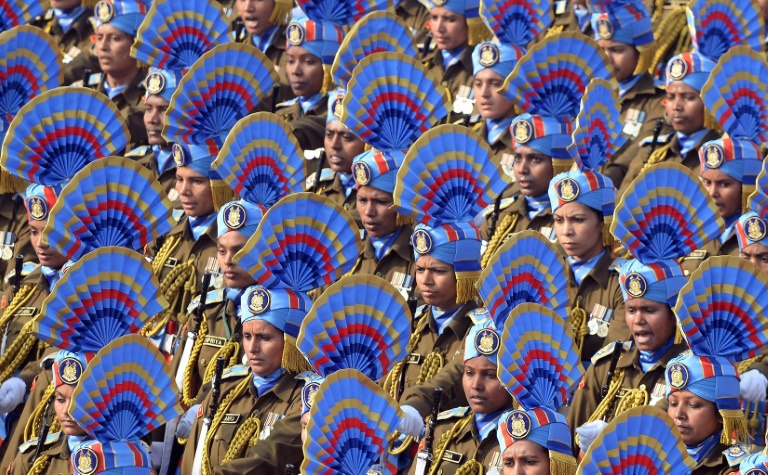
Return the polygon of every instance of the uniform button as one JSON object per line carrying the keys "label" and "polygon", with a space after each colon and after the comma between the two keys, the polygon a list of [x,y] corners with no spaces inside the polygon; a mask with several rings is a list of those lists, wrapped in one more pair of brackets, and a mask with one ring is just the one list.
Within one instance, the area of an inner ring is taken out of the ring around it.
{"label": "uniform button", "polygon": [[201,359],[201,361],[200,362],[202,366],[206,366],[207,361],[205,360],[207,359]]}
{"label": "uniform button", "polygon": [[689,276],[690,272],[689,270],[684,270],[684,276],[687,276],[685,277]]}
{"label": "uniform button", "polygon": [[377,272],[374,274],[378,277],[382,277],[382,273],[381,272]]}
{"label": "uniform button", "polygon": [[442,81],[441,85],[445,87],[449,86],[448,85],[448,82],[446,81]]}
{"label": "uniform button", "polygon": [[349,210],[350,208],[350,204],[348,203],[344,203],[343,207],[345,210]]}

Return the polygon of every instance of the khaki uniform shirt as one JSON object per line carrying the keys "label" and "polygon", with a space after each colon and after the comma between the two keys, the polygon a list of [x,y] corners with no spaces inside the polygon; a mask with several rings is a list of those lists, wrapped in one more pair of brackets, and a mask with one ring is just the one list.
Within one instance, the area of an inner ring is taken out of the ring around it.
{"label": "khaki uniform shirt", "polygon": [[[235,399],[227,410],[227,415],[214,435],[209,452],[211,467],[220,467],[230,445],[241,425],[252,415],[258,415],[261,422],[261,432],[256,446],[266,445],[270,452],[290,450],[289,454],[281,454],[293,458],[296,468],[300,465],[303,456],[301,451],[300,432],[301,392],[304,382],[291,373],[284,373],[274,387],[259,397],[253,384],[239,397]],[[191,473],[195,452],[203,422],[204,413],[208,410],[212,394],[210,392],[203,401],[200,410],[191,430],[184,454],[181,473]],[[245,378],[252,378],[252,373],[240,365],[226,369],[222,380],[220,404],[232,390]],[[272,459],[280,455],[272,453]],[[280,473],[285,469],[279,466]],[[258,473],[271,473],[266,470]]]}
{"label": "khaki uniform shirt", "polygon": [[314,150],[324,146],[325,126],[326,122],[328,97],[324,96],[316,106],[304,113],[298,101],[294,102],[290,101],[284,102],[277,105],[274,113],[287,122],[297,139],[302,150]]}
{"label": "khaki uniform shirt", "polygon": [[737,237],[735,232],[722,244],[718,238],[716,238],[703,246],[703,247],[682,258],[681,263],[685,276],[689,276],[694,271],[708,258],[714,256],[739,256],[740,250]]}
{"label": "khaki uniform shirt", "polygon": [[65,34],[61,27],[52,9],[47,11],[43,16],[36,19],[31,24],[40,28],[50,35],[58,45],[61,51],[64,55],[64,61],[66,65],[81,54],[91,55],[93,47],[91,37],[94,33],[95,23],[95,19],[92,15],[92,11],[87,10],[80,15],[72,24],[69,30]]}
{"label": "khaki uniform shirt", "polygon": [[725,454],[729,451],[729,447],[721,443],[718,443],[706,458],[701,461],[691,473],[691,475],[722,475],[730,473],[738,472],[738,462],[735,466],[731,466],[728,461]]}
{"label": "khaki uniform shirt", "polygon": [[[42,475],[70,475],[72,472],[72,467],[70,459],[71,454],[66,437],[61,431],[53,434],[49,434],[47,438],[44,446],[40,453],[40,456],[46,455],[50,457],[47,469]],[[8,475],[28,475],[34,462],[33,458],[37,447],[37,439],[33,439],[19,447],[19,451],[13,450],[16,456],[12,464],[8,469]]]}
{"label": "khaki uniform shirt", "polygon": [[[672,133],[667,143],[659,143],[657,150],[665,147],[665,157],[663,161],[678,163],[693,171],[698,176],[700,172],[700,163],[698,153],[698,148],[706,142],[720,138],[716,132],[711,130],[683,157],[680,153],[680,145],[676,134]],[[648,152],[644,152],[644,160],[634,160],[630,163],[628,171],[617,194],[617,201],[621,197],[628,186],[641,172],[645,164],[648,160]]]}
{"label": "khaki uniform shirt", "polygon": [[[215,355],[236,333],[238,321],[236,314],[236,302],[226,299],[226,289],[210,291],[206,299],[206,306],[203,314],[207,325],[207,329],[198,358],[188,364],[192,366],[192,385],[195,394],[183,394],[187,398],[197,396],[198,403],[203,394],[202,382],[209,365],[214,364]],[[184,347],[188,341],[188,332],[195,326],[194,319],[195,313],[199,307],[201,297],[197,296],[187,309],[188,316],[187,324],[177,335],[179,343],[176,354],[171,364],[172,374],[176,375],[179,370],[184,372],[185,368],[180,368],[181,357]]]}
{"label": "khaki uniform shirt", "polygon": [[28,218],[22,195],[6,193],[0,195],[0,232],[5,233],[13,233],[14,241],[11,241],[11,246],[0,246],[0,277],[8,276],[14,270],[15,264],[15,257],[20,254],[24,257],[24,262],[37,262],[38,260],[31,243]]}
{"label": "khaki uniform shirt", "polygon": [[[467,424],[447,446],[442,458],[433,462],[439,466],[437,473],[444,475],[453,475],[469,460],[474,459],[483,465],[483,473],[488,473],[492,467],[497,467],[500,474],[502,470],[500,449],[495,428],[481,442],[474,419]],[[456,409],[442,412],[438,416],[438,420],[435,429],[435,448],[442,435],[451,430],[462,418],[471,414],[470,407],[461,407]],[[408,475],[415,475],[416,463],[414,462],[408,471]]]}
{"label": "khaki uniform shirt", "polygon": [[[188,222],[189,218],[185,214],[176,226],[171,229],[166,238],[178,234],[182,234],[182,240],[174,253],[166,262],[159,278],[161,282],[176,265],[182,264],[191,259],[195,262],[197,273],[197,286],[194,294],[190,300],[198,295],[202,289],[202,277],[205,272],[207,263],[209,258],[216,258],[217,230],[217,224],[215,219],[205,233],[201,235],[199,239],[195,240]],[[158,250],[153,242],[148,247],[150,257],[154,258]],[[176,313],[185,312],[187,308],[172,308],[168,310]]]}
{"label": "khaki uniform shirt", "polygon": [[[513,234],[517,232],[529,229],[538,231],[553,242],[556,238],[553,227],[554,219],[550,207],[532,219],[529,219],[527,204],[523,196],[519,194],[511,194],[515,184],[508,187],[503,194],[500,210],[496,224],[496,232],[503,232],[500,228],[506,216],[512,215],[516,224],[507,233],[504,239],[499,243],[498,248]],[[493,203],[483,212],[486,219],[482,225],[480,231],[483,240],[489,241],[491,237],[489,234],[489,219],[493,209]]]}
{"label": "khaki uniform shirt", "polygon": [[[571,270],[569,274],[569,285],[570,309],[577,305],[587,313],[587,321],[583,324],[595,329],[601,333],[607,330],[606,336],[602,337],[597,333],[585,335],[580,358],[585,361],[590,359],[597,351],[607,344],[618,340],[627,341],[631,335],[624,316],[624,301],[619,282],[619,273],[612,265],[613,261],[610,250],[606,250],[595,266],[583,279],[581,285],[577,286]],[[595,322],[589,325],[590,320]]]}
{"label": "khaki uniform shirt", "polygon": [[[134,78],[128,85],[124,91],[113,98],[112,101],[120,111],[128,127],[130,134],[130,142],[126,150],[131,150],[138,146],[147,144],[147,134],[143,119],[144,115],[144,97],[145,91],[143,84],[147,74],[147,69],[140,69]],[[106,75],[102,74],[96,90],[106,95]]]}
{"label": "khaki uniform shirt", "polygon": [[426,26],[426,22],[430,19],[430,12],[425,5],[417,0],[404,0],[395,8],[395,14],[404,21],[411,31],[415,38],[417,45],[423,45],[429,32]]}
{"label": "khaki uniform shirt", "polygon": [[[359,214],[356,209],[356,198],[357,188],[353,186],[351,193],[346,197],[346,191],[337,173],[329,169],[324,169],[320,175],[320,182],[317,188],[317,194],[327,197],[338,204],[350,213],[357,223],[359,228],[363,229]],[[313,173],[306,179],[305,186],[306,191],[312,191],[315,184],[317,174]]]}
{"label": "khaki uniform shirt", "polygon": [[[373,274],[386,280],[396,287],[406,299],[414,296],[417,292],[415,281],[415,260],[410,240],[413,229],[409,226],[405,226],[400,229],[400,233],[390,249],[378,262],[370,237],[366,235],[363,242],[363,250],[359,267],[355,274]],[[405,281],[410,280],[410,285]],[[411,279],[407,279],[408,275]]]}
{"label": "khaki uniform shirt", "polygon": [[[673,345],[648,372],[643,372],[639,361],[640,353],[636,346],[630,342],[625,342],[615,370],[624,369],[624,375],[617,399],[623,396],[624,391],[645,386],[649,396],[649,405],[656,405],[661,401],[662,407],[666,407],[666,392],[664,373],[668,362],[687,349],[687,345],[683,343]],[[587,370],[581,382],[575,392],[567,419],[573,435],[576,429],[586,423],[595,411],[598,405],[603,399],[602,388],[609,383],[608,378],[615,343],[611,343],[596,354],[592,359],[592,364]],[[616,400],[609,411],[606,423],[613,419]],[[575,452],[579,450],[574,441]]]}
{"label": "khaki uniform shirt", "polygon": [[164,191],[174,205],[174,209],[182,209],[178,193],[175,189],[176,179],[176,167],[173,165],[162,173],[159,173],[158,162],[152,147],[148,145],[144,145],[136,148],[125,154],[125,158],[131,158],[141,165],[150,170],[162,187]]}
{"label": "khaki uniform shirt", "polygon": [[[492,143],[490,143],[491,149],[499,158],[504,153],[511,154],[513,150],[512,147],[512,137],[508,128]],[[487,141],[488,139],[488,131],[486,123],[484,119],[481,119],[473,126],[473,130],[477,132]]]}
{"label": "khaki uniform shirt", "polygon": [[466,335],[472,325],[472,321],[467,313],[476,308],[476,303],[468,302],[457,311],[452,320],[439,336],[435,318],[432,315],[432,307],[427,305],[418,308],[414,320],[414,327],[413,334],[420,335],[419,341],[414,348],[410,348],[410,353],[406,358],[406,364],[400,378],[405,378],[402,386],[405,390],[398,399],[402,401],[408,399],[408,389],[415,387],[424,359],[433,351],[441,355],[445,362],[444,366],[455,360],[463,362],[463,346]]}
{"label": "khaki uniform shirt", "polygon": [[[446,69],[443,68],[443,57],[441,51],[436,49],[428,53],[424,62],[430,74],[434,75],[446,89],[449,94],[449,103],[453,104],[457,97],[461,86],[471,87],[474,78],[473,73],[472,55],[473,47],[467,46],[460,58],[460,60]],[[461,117],[454,117],[455,113],[449,112],[446,122],[450,123]],[[452,110],[452,106],[448,110]]]}
{"label": "khaki uniform shirt", "polygon": [[[610,161],[603,166],[601,172],[613,180],[614,186],[619,187],[628,171],[631,162],[636,161],[644,162],[648,155],[647,150],[640,147],[639,142],[647,137],[652,137],[658,120],[665,118],[665,111],[662,101],[665,97],[665,92],[654,85],[654,78],[646,72],[621,100],[621,114],[626,122],[622,134],[629,139],[626,143]],[[672,132],[672,128],[665,122],[661,130],[662,135]]]}

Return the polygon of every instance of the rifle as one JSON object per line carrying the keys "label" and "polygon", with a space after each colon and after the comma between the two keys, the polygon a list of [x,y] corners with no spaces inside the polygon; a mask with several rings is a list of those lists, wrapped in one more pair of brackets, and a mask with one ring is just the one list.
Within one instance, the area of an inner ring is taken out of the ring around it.
{"label": "rifle", "polygon": [[428,423],[425,440],[424,449],[420,451],[417,455],[416,475],[425,475],[429,473],[433,461],[434,439],[434,434],[438,416],[440,404],[443,394],[443,389],[439,387],[434,389],[431,411],[431,417]]}
{"label": "rifle", "polygon": [[294,465],[290,464],[287,464],[284,471],[284,475],[294,475]]}
{"label": "rifle", "polygon": [[488,235],[492,238],[495,233],[498,220],[500,212],[500,208],[503,194],[499,194],[496,199],[494,203],[493,211],[489,217]]}
{"label": "rifle", "polygon": [[20,254],[15,257],[15,272],[12,287],[14,296],[18,291],[20,287],[22,279],[23,264],[24,256]]}
{"label": "rifle", "polygon": [[653,137],[652,142],[650,146],[649,157],[654,152],[657,147],[660,134],[664,124],[664,120],[660,117],[656,122],[653,132]]}
{"label": "rifle", "polygon": [[315,180],[312,186],[312,193],[318,193],[320,181],[321,173],[323,168],[325,164],[326,156],[325,150],[322,150],[319,157],[318,156],[318,161],[315,176]]}
{"label": "rifle", "polygon": [[203,420],[203,425],[201,429],[194,457],[192,475],[202,475],[202,464],[209,462],[202,460],[204,448],[207,444],[206,440],[208,435],[208,431],[218,409],[220,394],[221,379],[223,372],[225,360],[222,356],[218,356],[216,362],[214,379],[212,381],[211,400],[209,405],[209,409]]}
{"label": "rifle", "polygon": [[48,417],[52,403],[55,398],[55,395],[52,395],[48,400],[44,408],[42,425],[39,438],[37,444],[33,458],[32,463],[38,458],[45,444],[50,427],[50,423]]}
{"label": "rifle", "polygon": [[[187,338],[182,349],[181,360],[175,375],[175,381],[178,387],[183,391],[184,373],[191,357],[191,353],[198,336],[203,317],[203,313],[211,280],[211,272],[206,272],[203,277],[202,290],[200,297],[200,304],[195,310],[193,323],[195,327],[191,327],[187,334]],[[174,443],[176,430],[180,418],[176,418],[167,422],[165,430],[162,459],[159,474],[164,475],[169,474],[170,465]]]}
{"label": "rifle", "polygon": [[616,341],[613,350],[610,364],[606,382],[601,389],[601,397],[604,398],[607,396],[610,385],[614,377],[617,364],[620,357],[623,346],[623,341]]}

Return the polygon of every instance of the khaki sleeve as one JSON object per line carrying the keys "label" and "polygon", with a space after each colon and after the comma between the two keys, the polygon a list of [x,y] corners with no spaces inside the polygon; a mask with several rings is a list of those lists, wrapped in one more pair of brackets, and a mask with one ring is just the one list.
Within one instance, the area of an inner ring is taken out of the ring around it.
{"label": "khaki sleeve", "polygon": [[434,391],[435,388],[440,387],[443,389],[443,393],[440,410],[444,411],[458,407],[467,405],[467,403],[462,384],[462,379],[464,368],[461,358],[454,358],[435,375],[435,377],[426,383],[406,389],[401,399],[403,405],[408,405],[413,407],[425,418],[431,414],[431,409]]}

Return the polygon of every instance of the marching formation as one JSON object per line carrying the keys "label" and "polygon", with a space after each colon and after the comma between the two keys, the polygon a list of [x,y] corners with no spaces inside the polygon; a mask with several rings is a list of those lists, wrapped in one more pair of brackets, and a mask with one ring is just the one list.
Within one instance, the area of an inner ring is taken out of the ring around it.
{"label": "marching formation", "polygon": [[364,474],[431,475],[768,474],[768,58],[768,2],[761,0],[482,0],[48,0],[0,4],[0,438],[0,469],[11,475],[128,473],[165,475]]}

